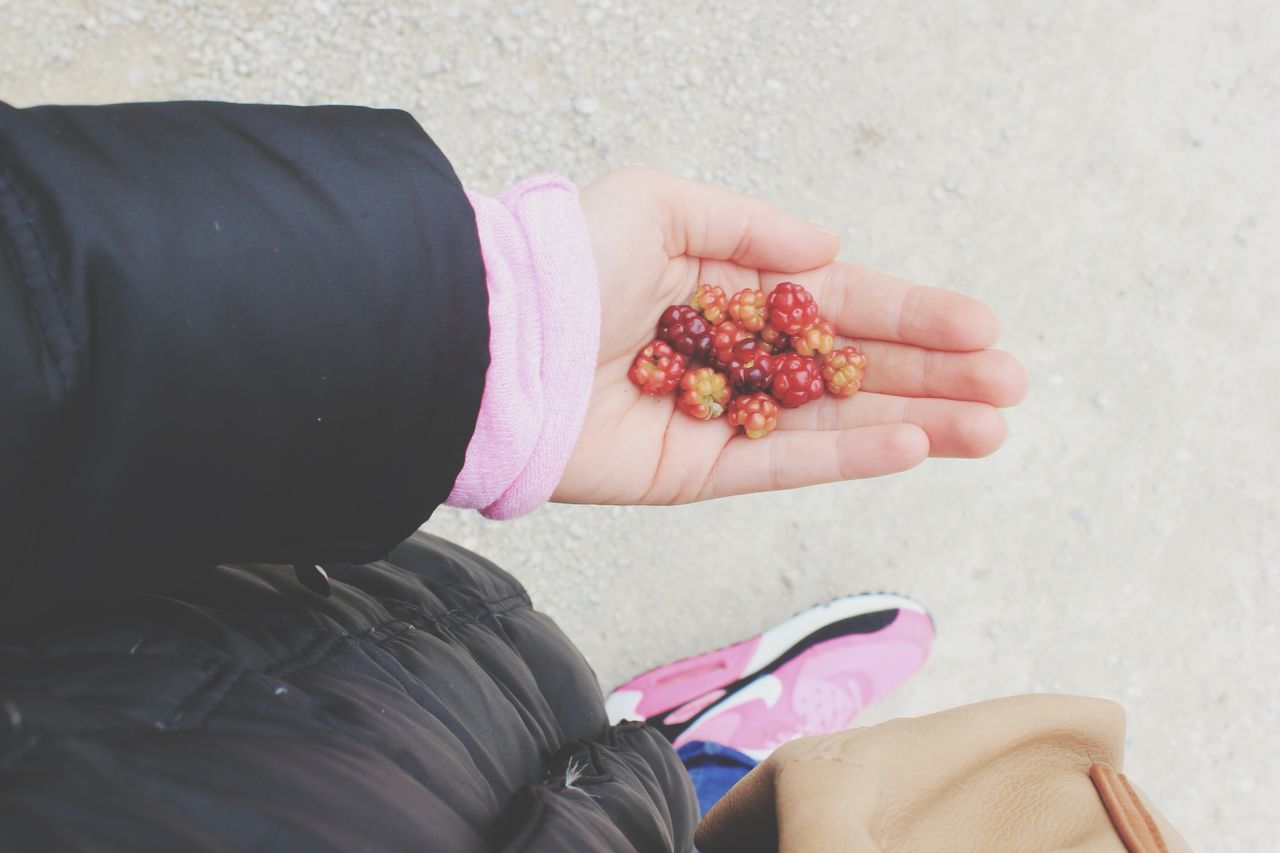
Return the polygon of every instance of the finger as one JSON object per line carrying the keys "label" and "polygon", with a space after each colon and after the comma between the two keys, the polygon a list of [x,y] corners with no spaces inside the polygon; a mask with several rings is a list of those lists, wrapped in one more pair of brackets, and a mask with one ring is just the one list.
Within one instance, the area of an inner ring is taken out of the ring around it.
{"label": "finger", "polygon": [[831,482],[880,476],[910,469],[919,464],[930,454],[925,432],[911,424],[896,423],[839,431],[777,431],[757,441],[740,435],[729,441],[720,455],[700,499],[764,491],[788,489]]}
{"label": "finger", "polygon": [[925,349],[902,344],[868,341],[860,345],[869,360],[862,386],[863,390],[911,397],[929,397],[979,402],[1001,407],[1016,405],[1025,395],[1028,385],[1027,371],[1011,353],[998,350],[981,350],[970,352],[951,352]]}
{"label": "finger", "polygon": [[838,234],[803,220],[760,198],[655,172],[658,192],[668,212],[667,252],[671,258],[686,254],[702,258],[725,260],[750,268],[791,272],[819,267],[832,261],[839,249],[840,239]]}
{"label": "finger", "polygon": [[1007,431],[1004,419],[998,410],[982,403],[926,398],[908,398],[859,391],[853,398],[841,399],[827,396],[797,409],[785,410],[780,415],[777,435],[797,431],[802,435],[809,435],[816,431],[827,431],[834,435],[840,435],[852,430],[878,428],[896,424],[909,424],[921,428],[928,438],[929,455],[935,457],[978,458],[990,455],[1003,444]]}
{"label": "finger", "polygon": [[968,296],[943,289],[919,285],[854,264],[835,262],[823,268],[792,275],[770,275],[764,277],[765,289],[770,290],[783,280],[797,281],[812,292],[824,315],[833,322],[839,333],[857,339],[865,338],[914,344],[932,349],[963,351],[982,349],[994,345],[999,336],[999,323],[993,311],[983,303]]}

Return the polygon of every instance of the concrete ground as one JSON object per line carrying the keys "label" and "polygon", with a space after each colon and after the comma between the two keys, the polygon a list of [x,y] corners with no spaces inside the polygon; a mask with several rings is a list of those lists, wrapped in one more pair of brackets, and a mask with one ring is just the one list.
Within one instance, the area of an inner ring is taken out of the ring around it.
{"label": "concrete ground", "polygon": [[[1129,769],[1198,850],[1280,850],[1280,657],[1276,615],[1280,599],[1280,296],[1280,7],[1268,0],[901,2],[424,2],[95,2],[0,0],[0,98],[18,103],[178,98],[364,103],[408,107],[438,140],[470,187],[492,191],[535,171],[556,169],[584,182],[613,166],[638,161],[765,195],[846,233],[843,257],[986,299],[1005,320],[1004,346],[1025,359],[1034,390],[1010,417],[1007,447],[984,462],[936,461],[894,478],[670,509],[549,508],[514,523],[488,523],[469,513],[442,511],[427,526],[512,568],[583,649],[607,686],[643,668],[743,637],[814,602],[849,591],[891,588],[930,606],[941,633],[928,667],[866,721],[1028,690],[1108,695],[1130,711]],[[708,525],[722,533],[723,550],[688,553],[687,532]]]}

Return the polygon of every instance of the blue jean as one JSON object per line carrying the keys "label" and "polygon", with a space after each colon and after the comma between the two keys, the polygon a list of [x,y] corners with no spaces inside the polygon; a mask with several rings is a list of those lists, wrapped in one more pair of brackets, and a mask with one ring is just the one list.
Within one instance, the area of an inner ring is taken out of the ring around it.
{"label": "blue jean", "polygon": [[677,752],[693,783],[698,800],[701,815],[705,815],[715,803],[719,801],[727,791],[750,771],[757,763],[754,759],[734,749],[714,742],[690,741],[679,748]]}

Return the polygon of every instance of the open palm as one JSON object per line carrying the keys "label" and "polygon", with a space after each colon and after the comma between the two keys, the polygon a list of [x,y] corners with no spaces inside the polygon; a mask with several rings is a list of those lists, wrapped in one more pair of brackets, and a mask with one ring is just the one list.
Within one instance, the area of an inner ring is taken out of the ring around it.
{"label": "open palm", "polygon": [[[851,264],[834,261],[840,238],[759,199],[702,185],[648,169],[630,168],[613,172],[582,190],[581,203],[590,231],[599,276],[602,320],[600,352],[586,421],[554,498],[568,503],[673,504],[729,495],[882,475],[912,468],[928,456],[980,457],[997,450],[1006,432],[998,407],[1014,404],[1026,391],[1026,372],[1010,354],[990,349],[999,334],[994,312],[974,299],[945,290],[915,285]],[[728,294],[747,287],[769,290],[785,279],[799,282],[812,292],[839,335],[857,341],[870,360],[861,392],[846,400],[828,396],[796,410],[784,410],[774,433],[756,441],[739,434],[722,418],[705,424],[678,413],[672,395],[656,398],[643,395],[626,378],[634,354],[652,339],[659,315],[669,304],[685,302],[699,282],[719,284]]]}

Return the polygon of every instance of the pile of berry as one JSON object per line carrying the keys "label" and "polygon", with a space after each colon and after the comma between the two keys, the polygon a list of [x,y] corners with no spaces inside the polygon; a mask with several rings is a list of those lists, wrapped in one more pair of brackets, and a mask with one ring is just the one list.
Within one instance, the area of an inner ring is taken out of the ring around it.
{"label": "pile of berry", "polygon": [[837,348],[833,325],[819,316],[819,308],[812,295],[799,284],[784,281],[769,293],[749,288],[727,297],[720,286],[701,283],[688,305],[669,305],[659,320],[657,338],[638,353],[630,369],[628,378],[646,394],[657,396],[677,391],[677,408],[691,417],[706,421],[724,415],[750,438],[761,438],[776,428],[779,406],[793,409],[829,393],[840,398],[851,396],[860,388],[867,361],[855,344]]}

